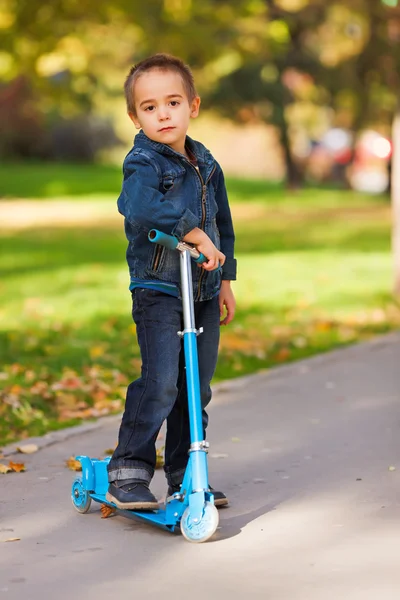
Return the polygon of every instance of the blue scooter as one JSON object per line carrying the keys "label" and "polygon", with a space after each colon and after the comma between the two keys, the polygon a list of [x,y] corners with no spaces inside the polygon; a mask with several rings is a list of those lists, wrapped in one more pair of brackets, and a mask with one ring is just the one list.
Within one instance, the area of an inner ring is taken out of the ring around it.
{"label": "blue scooter", "polygon": [[[180,268],[182,292],[184,330],[176,333],[183,338],[187,385],[191,444],[189,452],[189,459],[180,491],[167,498],[164,509],[148,512],[117,509],[119,513],[127,517],[148,521],[164,529],[173,532],[179,523],[183,536],[190,542],[203,542],[209,539],[216,531],[219,521],[218,511],[214,504],[214,495],[209,491],[207,459],[208,444],[203,438],[202,413],[200,395],[197,343],[196,337],[203,331],[195,328],[192,285],[191,258],[200,264],[207,259],[193,247],[153,228],[148,235],[150,241],[180,252]],[[108,481],[107,466],[111,457],[96,459],[85,456],[76,456],[82,467],[82,476],[75,479],[72,485],[72,502],[78,513],[85,513],[89,511],[92,500],[117,508],[114,504],[106,500],[106,493],[109,485]]]}

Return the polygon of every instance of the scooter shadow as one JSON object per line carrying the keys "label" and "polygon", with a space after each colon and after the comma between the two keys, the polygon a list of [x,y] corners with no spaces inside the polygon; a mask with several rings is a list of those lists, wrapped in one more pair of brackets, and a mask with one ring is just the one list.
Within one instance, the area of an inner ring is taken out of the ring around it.
{"label": "scooter shadow", "polygon": [[221,518],[220,525],[210,542],[216,542],[232,538],[240,534],[243,528],[251,522],[259,517],[276,509],[278,503],[276,502],[270,502],[246,513],[234,516],[230,518],[225,518],[224,514],[229,511],[229,507],[221,508],[219,510]]}

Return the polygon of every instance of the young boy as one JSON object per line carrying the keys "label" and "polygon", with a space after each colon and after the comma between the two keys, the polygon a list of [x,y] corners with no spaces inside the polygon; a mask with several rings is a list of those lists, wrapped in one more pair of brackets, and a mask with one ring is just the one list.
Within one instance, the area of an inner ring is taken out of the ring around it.
{"label": "young boy", "polygon": [[[182,342],[177,332],[182,329],[182,307],[180,289],[179,253],[148,242],[148,230],[155,228],[194,245],[208,259],[200,268],[193,262],[192,266],[196,327],[205,329],[197,339],[204,434],[208,423],[206,408],[211,398],[210,384],[217,362],[220,324],[226,325],[234,318],[235,300],[229,283],[236,278],[236,261],[234,257],[234,233],[222,170],[206,148],[186,135],[190,119],[198,117],[200,100],[196,92],[191,71],[180,59],[164,54],[158,54],[141,62],[131,69],[125,84],[128,113],[136,128],[142,130],[136,135],[134,146],[125,159],[123,188],[118,200],[118,210],[125,218],[125,230],[128,241],[127,258],[130,272],[134,319],[142,358],[141,377],[128,386],[125,409],[119,432],[118,445],[108,466],[109,489],[106,498],[121,508],[152,511],[160,506],[149,488],[156,462],[155,442],[163,421],[167,420],[164,468],[168,484],[168,496],[179,490],[187,464],[190,441],[184,361]],[[213,490],[216,507],[229,501],[222,492]]]}

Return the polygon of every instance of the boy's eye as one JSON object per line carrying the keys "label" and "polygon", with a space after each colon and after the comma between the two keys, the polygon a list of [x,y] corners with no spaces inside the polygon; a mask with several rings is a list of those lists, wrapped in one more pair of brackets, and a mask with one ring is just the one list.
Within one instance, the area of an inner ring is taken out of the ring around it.
{"label": "boy's eye", "polygon": [[179,104],[179,102],[174,100],[170,102],[171,106],[178,106]]}
{"label": "boy's eye", "polygon": [[152,105],[151,105],[147,107],[146,106],[145,111],[149,111],[149,112],[153,111],[155,107]]}

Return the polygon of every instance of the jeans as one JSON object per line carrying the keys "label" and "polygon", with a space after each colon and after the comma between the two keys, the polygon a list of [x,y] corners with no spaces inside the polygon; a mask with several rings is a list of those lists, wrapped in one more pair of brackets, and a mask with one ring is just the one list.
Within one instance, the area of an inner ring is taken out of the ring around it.
{"label": "jeans", "polygon": [[[137,478],[149,482],[153,476],[156,459],[155,443],[160,429],[166,418],[167,422],[164,468],[169,485],[181,484],[188,459],[188,451],[190,447],[190,437],[183,343],[177,332],[183,329],[183,313],[181,300],[156,290],[136,288],[133,292],[133,318],[135,322],[142,361],[141,377],[128,385],[125,408],[119,432],[118,444],[108,466],[109,481]],[[208,422],[208,416],[205,409],[211,399],[210,383],[216,367],[220,329],[219,301],[217,296],[210,300],[194,303],[196,328],[204,327],[203,333],[197,337],[203,429],[205,434]]]}

